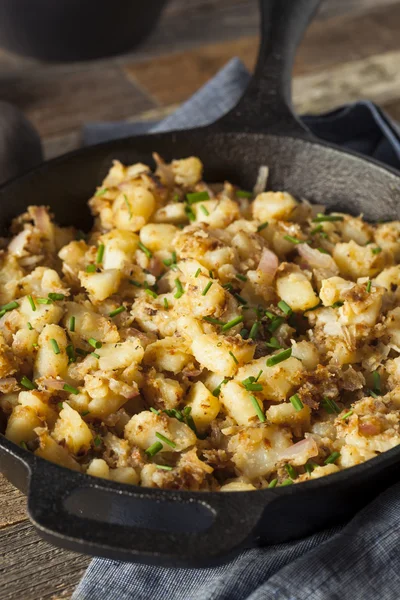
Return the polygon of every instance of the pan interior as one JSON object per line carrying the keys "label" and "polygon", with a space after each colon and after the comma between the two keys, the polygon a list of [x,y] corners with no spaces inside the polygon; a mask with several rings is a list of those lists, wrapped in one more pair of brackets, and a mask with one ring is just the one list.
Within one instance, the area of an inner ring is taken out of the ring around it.
{"label": "pan interior", "polygon": [[393,171],[375,163],[326,145],[290,137],[248,133],[214,133],[205,129],[122,139],[74,152],[44,164],[27,174],[3,186],[0,190],[0,224],[4,235],[12,218],[24,211],[29,204],[49,205],[61,225],[74,225],[82,229],[90,229],[91,219],[86,203],[102,180],[115,158],[128,165],[139,161],[153,165],[152,152],[156,151],[167,160],[194,155],[201,159],[205,167],[204,180],[211,182],[228,180],[246,189],[251,189],[255,183],[260,165],[267,165],[270,171],[268,189],[288,191],[298,197],[326,205],[328,209],[341,210],[354,214],[363,213],[367,220],[373,221],[400,218],[400,177]]}

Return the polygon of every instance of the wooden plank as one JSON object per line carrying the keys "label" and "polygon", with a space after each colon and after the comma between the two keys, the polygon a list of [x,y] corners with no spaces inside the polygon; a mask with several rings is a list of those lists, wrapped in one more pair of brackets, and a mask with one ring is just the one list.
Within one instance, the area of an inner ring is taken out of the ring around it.
{"label": "wooden plank", "polygon": [[90,561],[90,557],[62,550],[52,546],[41,539],[29,523],[19,523],[0,530],[0,550],[1,566],[0,570],[1,586],[1,600],[13,600],[17,599],[30,600],[53,600],[70,596],[81,578]]}
{"label": "wooden plank", "polygon": [[0,529],[27,519],[26,512],[26,497],[18,490],[14,487],[0,474]]}
{"label": "wooden plank", "polygon": [[2,100],[11,102],[20,108],[38,129],[42,136],[49,136],[74,130],[88,120],[101,120],[122,119],[155,107],[154,101],[125,77],[122,71],[117,66],[107,67],[103,65],[102,69],[76,70],[74,66],[60,68],[46,67],[30,72],[19,72],[12,75],[3,74],[0,80],[0,96]]}
{"label": "wooden plank", "polygon": [[351,102],[365,98],[372,100],[379,104],[383,104],[398,100],[400,96],[400,50],[370,57],[366,59],[345,64],[316,74],[300,76],[294,80],[293,91],[294,103],[299,113],[316,113],[323,112],[344,103]]}

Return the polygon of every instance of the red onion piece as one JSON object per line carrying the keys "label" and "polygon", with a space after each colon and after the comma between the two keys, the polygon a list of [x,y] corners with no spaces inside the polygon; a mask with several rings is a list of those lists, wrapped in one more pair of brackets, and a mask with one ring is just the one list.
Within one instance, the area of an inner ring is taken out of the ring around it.
{"label": "red onion piece", "polygon": [[298,244],[297,249],[301,257],[312,267],[329,269],[335,272],[338,272],[338,268],[335,262],[332,257],[328,254],[323,253],[316,249],[311,248],[308,244]]}
{"label": "red onion piece", "polygon": [[45,378],[40,381],[40,385],[46,388],[58,390],[62,390],[65,384],[65,381],[63,380],[58,379],[54,378]]}
{"label": "red onion piece", "polygon": [[279,260],[276,254],[269,249],[265,247],[262,252],[261,258],[258,267],[258,269],[272,281],[275,275],[279,265]]}
{"label": "red onion piece", "polygon": [[364,422],[360,424],[358,428],[360,433],[367,436],[371,436],[379,434],[381,430],[380,429],[379,425],[372,423],[366,422]]}
{"label": "red onion piece", "polygon": [[318,447],[315,441],[312,437],[308,437],[298,442],[286,449],[279,453],[279,459],[291,460],[293,464],[298,466],[302,465],[306,463],[308,459],[314,457],[318,455]]}

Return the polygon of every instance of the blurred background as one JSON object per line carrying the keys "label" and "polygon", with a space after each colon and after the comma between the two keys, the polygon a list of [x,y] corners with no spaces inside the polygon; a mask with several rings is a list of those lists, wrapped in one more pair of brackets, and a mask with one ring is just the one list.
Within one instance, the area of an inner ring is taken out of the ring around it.
{"label": "blurred background", "polygon": [[[4,49],[0,49],[0,100],[11,102],[22,110],[42,135],[46,157],[52,157],[80,146],[81,125],[87,121],[159,119],[171,112],[209,79],[233,56],[238,56],[250,70],[253,66],[257,52],[258,18],[257,2],[253,0],[168,0],[159,7],[157,2],[148,2],[152,19],[142,27],[140,21],[144,16],[136,11],[123,19],[128,28],[132,27],[132,45],[139,43],[134,49],[112,57],[80,62],[50,62],[21,56]],[[325,0],[302,45],[295,66],[294,96],[296,109],[302,113],[325,111],[345,102],[367,97],[378,103],[392,115],[400,120],[400,74],[398,67],[400,56],[400,0]],[[9,3],[15,7],[28,1],[35,10],[43,29],[35,36],[44,41],[43,31],[58,31],[49,11],[46,17],[36,10],[37,5],[56,5],[63,0],[0,0],[0,9]],[[114,23],[116,0],[110,13],[108,0],[109,30],[96,44],[107,49],[110,41],[121,36],[120,25]],[[96,29],[96,11],[91,10],[89,17],[93,22],[92,27],[85,23],[88,40]],[[33,43],[27,31],[23,31],[25,47]],[[13,16],[15,28],[23,12],[17,10]],[[72,49],[80,33],[77,27],[76,35],[69,37]],[[10,42],[0,30],[0,46]],[[8,39],[14,35],[9,25],[5,26]],[[158,9],[164,9],[158,19]]]}

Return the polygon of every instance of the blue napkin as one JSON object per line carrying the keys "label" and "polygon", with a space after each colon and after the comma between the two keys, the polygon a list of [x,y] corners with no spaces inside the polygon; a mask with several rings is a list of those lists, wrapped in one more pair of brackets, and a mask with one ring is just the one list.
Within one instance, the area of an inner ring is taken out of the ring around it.
{"label": "blue napkin", "polygon": [[[400,600],[400,484],[396,484],[382,494],[344,526],[320,532],[300,541],[247,550],[226,565],[205,569],[175,569],[125,563],[111,560],[94,559],[73,596],[74,600],[336,600]],[[115,123],[87,124],[84,130],[84,142],[90,144],[113,138],[172,129],[182,129],[210,123],[234,106],[249,81],[249,74],[238,59],[233,59],[223,69],[176,112],[160,123]],[[400,131],[382,111],[371,102],[364,101],[342,107],[325,115],[303,117],[304,121],[314,134],[323,139],[360,152],[400,169]]]}

